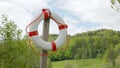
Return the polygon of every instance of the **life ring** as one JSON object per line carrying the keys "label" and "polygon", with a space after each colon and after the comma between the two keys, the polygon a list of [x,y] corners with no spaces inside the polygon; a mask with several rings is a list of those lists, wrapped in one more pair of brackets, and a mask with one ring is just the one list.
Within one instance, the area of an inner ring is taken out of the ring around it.
{"label": "life ring", "polygon": [[[66,25],[61,17],[54,13],[49,11],[48,9],[43,9],[41,15],[39,16],[34,20],[33,21],[30,26],[29,29],[29,33],[28,34],[36,45],[36,46],[41,48],[45,50],[49,50],[56,51],[57,48],[59,48],[65,43],[67,35],[67,30],[68,26]],[[38,26],[41,21],[48,18],[49,17],[54,21],[57,23],[59,30],[59,34],[57,39],[51,42],[48,42],[41,39],[38,33]]]}

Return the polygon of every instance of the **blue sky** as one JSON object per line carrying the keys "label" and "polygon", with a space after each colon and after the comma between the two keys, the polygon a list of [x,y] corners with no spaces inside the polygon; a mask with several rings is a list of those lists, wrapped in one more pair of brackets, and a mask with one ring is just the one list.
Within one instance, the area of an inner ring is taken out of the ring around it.
{"label": "blue sky", "polygon": [[[69,34],[74,35],[74,34],[88,31],[101,29],[103,28],[112,29],[120,31],[120,12],[117,12],[111,8],[110,0],[0,0],[0,15],[4,14],[8,14],[10,19],[14,20],[15,22],[18,26],[20,28],[24,31],[22,32],[25,33],[25,28],[32,20],[35,17],[40,13],[42,8],[49,8],[52,12],[56,13],[61,16],[68,25],[69,26],[68,30]],[[56,24],[51,21],[50,29],[50,33],[59,33],[58,29],[57,28]],[[40,32],[42,32],[42,27],[39,28]],[[42,26],[41,24],[40,26]]]}

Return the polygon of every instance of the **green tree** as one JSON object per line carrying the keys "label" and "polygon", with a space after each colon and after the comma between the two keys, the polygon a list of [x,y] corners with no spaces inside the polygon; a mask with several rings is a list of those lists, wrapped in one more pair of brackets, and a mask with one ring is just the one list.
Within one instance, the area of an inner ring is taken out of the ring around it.
{"label": "green tree", "polygon": [[[117,46],[118,46],[119,43],[120,45],[120,31],[116,31],[108,29],[99,29],[101,30],[90,31],[83,33],[79,33],[72,36],[70,36],[70,39],[68,45],[68,49],[67,47],[66,51],[59,50],[49,56],[49,58],[53,61],[61,60],[72,59],[81,59],[85,58],[83,59],[95,58],[100,57],[98,58],[103,58],[103,55],[106,54],[106,51],[113,48],[113,51],[115,51],[115,53],[119,53],[119,49],[120,50]],[[53,34],[52,36],[51,34],[50,39],[54,40],[56,38]]]}
{"label": "green tree", "polygon": [[14,21],[8,19],[8,16],[4,14],[3,16],[2,14],[2,25],[0,27],[0,35],[2,39],[0,40],[7,41],[11,41],[16,39],[20,39],[20,37],[22,30],[21,29],[17,29],[17,25],[15,25]]}
{"label": "green tree", "polygon": [[17,25],[13,22],[15,21],[9,20],[7,15],[2,15],[2,25],[0,25],[0,35],[1,39],[0,40],[1,40],[0,45],[0,68],[38,68],[39,64],[39,56],[37,55],[29,48],[27,43],[26,42],[27,39],[23,39],[19,37],[21,37],[21,32],[23,32],[19,29],[17,29]]}
{"label": "green tree", "polygon": [[111,6],[112,8],[118,11],[120,11],[120,0],[110,0],[112,5]]}
{"label": "green tree", "polygon": [[104,57],[105,62],[112,64],[112,66],[115,66],[115,60],[117,57],[116,51],[112,48],[110,49],[108,49],[105,54]]}
{"label": "green tree", "polygon": [[116,65],[115,63],[115,68],[120,68],[120,54],[119,54],[116,59],[115,61]]}

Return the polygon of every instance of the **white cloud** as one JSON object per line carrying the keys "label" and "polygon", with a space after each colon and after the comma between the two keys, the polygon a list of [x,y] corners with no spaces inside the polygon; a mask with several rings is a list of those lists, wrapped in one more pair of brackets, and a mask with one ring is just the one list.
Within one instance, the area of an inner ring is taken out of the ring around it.
{"label": "white cloud", "polygon": [[77,34],[75,33],[80,33],[93,30],[100,29],[100,27],[103,27],[101,26],[92,28],[84,26],[77,27],[81,24],[82,24],[80,21],[76,20],[71,17],[64,17],[65,21],[68,25],[68,33],[72,35]]}
{"label": "white cloud", "polygon": [[[68,16],[65,16],[63,19],[66,21],[69,26],[68,30],[71,35],[75,34],[79,32],[84,32],[90,30],[94,30],[102,28],[108,28],[118,30],[120,30],[120,22],[119,24],[120,18],[120,12],[117,12],[113,10],[110,6],[110,0],[79,0],[57,0],[53,1],[47,0],[0,0],[0,14],[5,13],[9,15],[15,22],[20,26],[18,27],[24,29],[26,26],[31,20],[34,17],[38,14],[40,13],[42,8],[51,8],[51,10],[54,9],[59,9],[69,11],[65,13],[72,13]],[[101,24],[99,26],[92,28],[90,28],[86,26],[82,26],[78,27],[78,24],[82,22],[92,22],[97,24]],[[54,29],[55,24],[52,23],[50,29],[50,33],[58,33],[57,27],[55,28]],[[77,21],[74,17],[75,17],[78,18]],[[41,30],[40,30],[42,33],[42,28],[40,27]],[[59,13],[59,11],[54,11],[57,12]],[[72,16],[73,14],[75,16],[73,17]],[[58,15],[62,15],[62,13]]]}
{"label": "white cloud", "polygon": [[[19,28],[23,29],[24,34],[25,32],[25,27],[31,22],[33,18],[37,16],[37,14],[40,14],[41,13],[41,9],[44,8],[46,8],[48,6],[47,3],[48,2],[50,1],[48,0],[41,1],[39,0],[40,1],[36,0],[37,1],[31,0],[5,0],[7,1],[4,0],[2,1],[0,1],[0,15],[5,14],[6,14],[10,17],[9,18],[15,21]],[[51,21],[50,28],[49,32],[53,34],[55,33],[59,33],[59,30],[56,28],[58,28],[55,23],[52,22],[54,21]],[[39,28],[40,36],[42,33],[42,25],[41,23]],[[54,27],[55,26],[57,27]]]}
{"label": "white cloud", "polygon": [[[6,14],[10,17],[9,18],[15,21],[15,25],[16,23],[18,27],[22,29],[25,29],[26,25],[31,21],[32,17],[33,17],[31,13],[30,13],[24,9],[20,7],[14,5],[6,2],[0,2],[0,15],[5,14]],[[25,32],[24,31],[24,33],[25,33]]]}
{"label": "white cloud", "polygon": [[[55,5],[57,6],[61,9],[66,10],[70,12],[81,20],[84,21],[91,22],[95,22],[101,24],[105,26],[108,25],[106,26],[116,25],[120,25],[119,20],[120,22],[120,13],[113,10],[110,6],[110,0],[89,0],[91,1],[85,0],[62,0],[63,3],[60,5]],[[115,26],[114,28],[116,28]]]}
{"label": "white cloud", "polygon": [[46,4],[50,1],[48,0],[9,0],[9,2],[16,5],[17,6],[21,7],[25,9],[28,9],[31,13],[35,13],[37,11],[41,11],[42,8],[44,8],[48,7],[48,4]]}
{"label": "white cloud", "polygon": [[72,34],[76,34],[78,32],[84,31],[82,30],[79,28],[78,29],[75,25],[79,22],[69,17],[64,17],[64,19],[66,23],[67,25],[68,23],[68,33],[74,35]]}

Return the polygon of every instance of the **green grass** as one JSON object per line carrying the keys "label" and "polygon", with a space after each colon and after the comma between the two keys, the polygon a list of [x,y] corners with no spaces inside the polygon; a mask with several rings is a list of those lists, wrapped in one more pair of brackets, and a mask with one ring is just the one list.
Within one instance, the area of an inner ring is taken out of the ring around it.
{"label": "green grass", "polygon": [[68,60],[55,62],[52,63],[53,68],[103,68],[103,63],[101,59],[82,59],[78,60]]}

